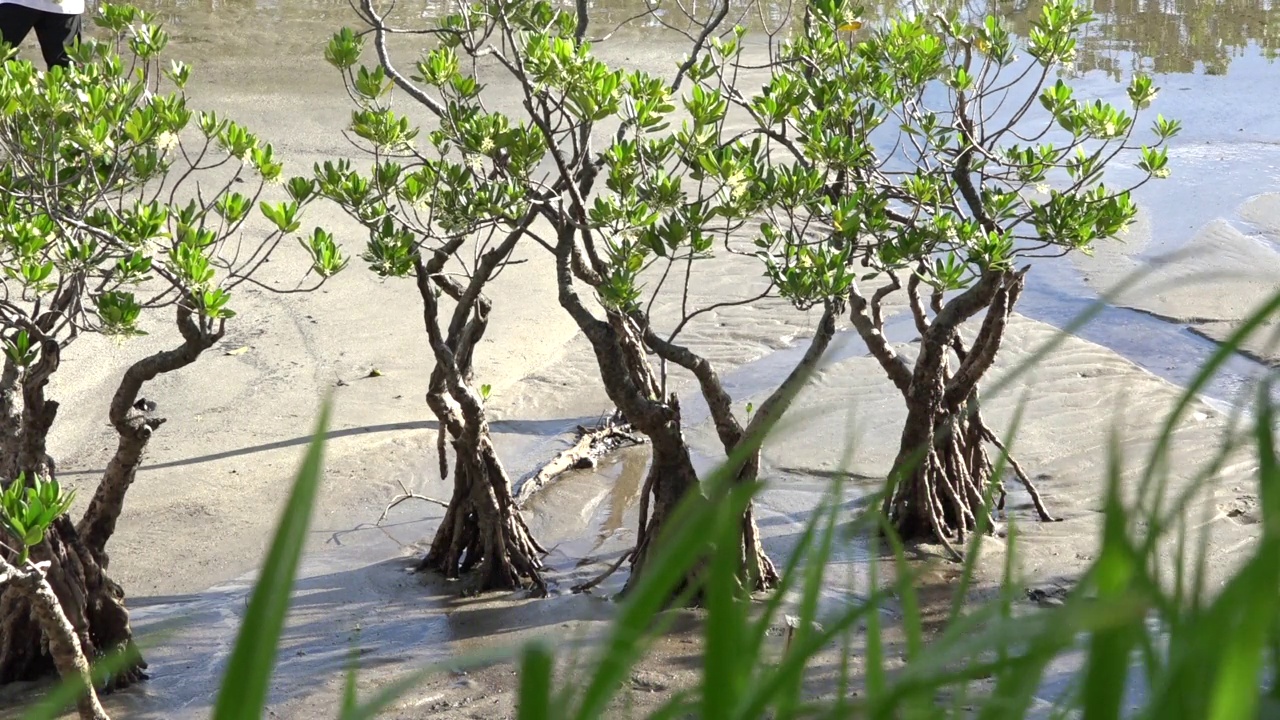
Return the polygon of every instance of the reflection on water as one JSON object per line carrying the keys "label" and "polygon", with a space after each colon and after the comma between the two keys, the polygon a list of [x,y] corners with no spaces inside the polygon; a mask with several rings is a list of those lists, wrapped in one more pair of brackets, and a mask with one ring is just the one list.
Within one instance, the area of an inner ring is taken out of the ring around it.
{"label": "reflection on water", "polygon": [[603,540],[630,525],[627,514],[630,509],[636,507],[648,469],[648,453],[632,451],[624,454],[622,460],[622,469],[613,486],[608,501],[608,511],[599,528],[598,535]]}
{"label": "reflection on water", "polygon": [[[1082,36],[1077,67],[1083,71],[1100,70],[1116,78],[1137,68],[1158,73],[1225,73],[1233,59],[1254,51],[1272,60],[1280,48],[1280,31],[1270,32],[1280,19],[1280,10],[1269,0],[1094,0],[1092,5],[1098,20]],[[265,30],[278,36],[275,42],[249,43],[265,56],[277,55],[289,34],[315,41],[354,19],[348,0],[141,0],[140,5],[158,12],[179,30],[179,36],[207,42],[216,38],[233,42],[247,30]],[[702,18],[714,9],[716,0],[590,0],[594,33],[602,34],[652,8],[654,15],[633,20],[630,30],[651,31],[664,23],[684,27],[686,12]],[[946,5],[975,14],[993,14],[1006,18],[1016,33],[1025,36],[1032,22],[1038,17],[1045,0],[948,0],[936,2],[874,0],[866,5],[870,19],[884,18],[898,8],[920,11]],[[797,12],[802,3],[795,0],[764,0],[754,3],[735,1],[730,17],[753,29],[774,28]],[[428,20],[457,8],[457,0],[419,0],[395,3],[395,16],[405,19]]]}
{"label": "reflection on water", "polygon": [[[1138,69],[1158,73],[1188,73],[1202,70],[1208,74],[1224,74],[1233,59],[1255,50],[1273,60],[1280,45],[1270,28],[1280,21],[1280,10],[1269,0],[1094,0],[1091,4],[1098,19],[1086,32],[1081,41],[1077,68],[1082,71],[1101,70],[1117,78]],[[1017,33],[1024,36],[1044,4],[1043,0],[989,0],[986,12],[1006,16]]]}

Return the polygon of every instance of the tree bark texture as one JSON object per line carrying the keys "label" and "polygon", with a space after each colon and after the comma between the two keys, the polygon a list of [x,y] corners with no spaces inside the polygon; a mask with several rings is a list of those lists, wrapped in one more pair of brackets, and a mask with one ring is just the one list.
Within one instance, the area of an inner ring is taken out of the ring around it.
{"label": "tree bark texture", "polygon": [[54,665],[63,680],[78,678],[85,688],[77,700],[77,710],[81,720],[110,720],[100,704],[91,679],[90,668],[75,629],[66,616],[58,599],[43,573],[43,568],[31,563],[20,569],[0,557],[0,590],[7,590],[24,600],[42,633]]}
{"label": "tree bark texture", "polygon": [[[124,375],[112,401],[108,415],[118,434],[118,446],[81,521],[74,525],[66,515],[55,521],[43,542],[32,550],[35,558],[49,563],[45,576],[86,656],[92,658],[119,651],[128,652],[137,659],[108,680],[107,690],[122,688],[145,678],[146,663],[136,651],[122,588],[105,574],[109,560],[106,549],[152,432],[165,421],[150,414],[150,405],[138,399],[144,385],[159,375],[188,366],[224,335],[222,323],[196,317],[189,308],[179,304],[175,318],[184,343],[172,350],[162,351],[133,363]],[[14,368],[8,362],[0,382],[0,447],[4,448],[5,485],[23,472],[27,478],[55,476],[56,466],[45,450],[46,438],[57,414],[57,402],[45,399],[45,387],[59,363],[59,346],[51,339],[43,338],[39,358],[29,369]],[[22,593],[0,591],[0,684],[39,677],[56,669],[34,607]],[[20,414],[13,405],[19,389],[23,405]]]}
{"label": "tree bark texture", "polygon": [[[534,539],[512,496],[510,479],[496,452],[490,434],[483,398],[472,382],[472,360],[474,349],[486,331],[490,305],[481,292],[484,285],[509,255],[523,232],[522,226],[482,256],[469,284],[465,287],[441,273],[448,253],[437,253],[425,263],[416,263],[416,279],[424,310],[424,322],[435,363],[427,393],[427,403],[439,422],[441,478],[448,477],[445,437],[454,451],[453,492],[430,549],[419,565],[450,578],[473,575],[472,591],[507,590],[530,587],[536,596],[546,595],[547,587],[541,575],[546,550]],[[456,303],[446,334],[441,326],[437,292],[449,295]]]}
{"label": "tree bark texture", "polygon": [[[826,307],[819,328],[803,360],[765,402],[746,428],[734,416],[731,400],[711,363],[691,350],[657,336],[642,315],[608,308],[602,321],[585,307],[574,289],[574,276],[591,286],[596,275],[577,246],[572,226],[561,227],[557,249],[558,284],[560,301],[592,345],[607,394],[631,426],[649,439],[653,448],[652,461],[642,494],[637,543],[631,554],[631,574],[627,588],[642,578],[662,526],[674,506],[692,492],[699,492],[699,483],[682,430],[678,398],[674,395],[664,398],[647,356],[650,352],[691,372],[698,381],[727,455],[736,453],[743,442],[756,442],[782,416],[821,358],[835,333],[835,304]],[[742,517],[740,582],[749,590],[767,590],[778,585],[778,572],[764,549],[754,513],[754,504],[749,504]],[[759,482],[760,454],[757,445],[739,468],[736,481],[747,484]],[[695,582],[696,569],[683,585]]]}
{"label": "tree bark texture", "polygon": [[[783,416],[813,374],[835,335],[838,306],[834,303],[827,303],[810,344],[802,358],[778,387],[764,400],[745,426],[739,422],[733,411],[733,403],[711,363],[686,348],[664,340],[651,331],[646,333],[646,342],[659,356],[690,371],[698,381],[726,455],[731,456],[747,443],[755,444],[738,470],[735,482],[750,485],[759,481],[761,458],[759,443],[768,432]],[[747,505],[742,521],[742,561],[740,578],[746,588],[756,591],[764,591],[776,587],[780,577],[763,547],[755,518],[754,502]]]}
{"label": "tree bark texture", "polygon": [[[908,287],[911,308],[921,334],[920,352],[910,369],[888,346],[869,317],[865,301],[853,303],[854,324],[904,396],[908,413],[890,476],[893,490],[884,503],[883,512],[900,538],[939,542],[957,559],[966,536],[984,526],[990,532],[996,527],[990,511],[1002,508],[1005,492],[1002,479],[997,477],[986,446],[1000,443],[982,418],[977,384],[993,363],[1024,282],[1024,272],[989,270],[967,290],[944,305],[939,294],[933,297],[934,318],[928,319],[914,277]],[[961,324],[985,310],[984,320],[973,342],[966,344],[960,333]],[[1051,520],[1029,478],[1017,467],[1017,474],[1032,496],[1042,520]]]}

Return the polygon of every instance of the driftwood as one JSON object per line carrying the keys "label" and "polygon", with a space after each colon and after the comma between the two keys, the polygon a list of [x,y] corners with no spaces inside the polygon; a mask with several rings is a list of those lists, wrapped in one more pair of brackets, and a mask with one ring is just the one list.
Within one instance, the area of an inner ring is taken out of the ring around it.
{"label": "driftwood", "polygon": [[74,629],[64,612],[45,575],[49,563],[26,563],[22,568],[12,565],[0,555],[0,587],[10,585],[26,599],[44,634],[57,670],[65,680],[79,679],[85,688],[77,700],[77,710],[81,720],[110,720],[100,704],[91,679],[90,668]]}
{"label": "driftwood", "polygon": [[[587,469],[594,466],[598,458],[623,446],[644,444],[645,439],[632,433],[629,425],[615,423],[611,420],[592,428],[577,426],[578,440],[574,446],[560,453],[540,469],[526,477],[521,483],[514,499],[516,507],[522,507],[529,498],[564,473],[572,469]],[[442,500],[412,492],[403,483],[398,481],[401,491],[384,509],[375,524],[380,525],[395,506],[410,500],[418,500],[448,508],[448,503]]]}
{"label": "driftwood", "polygon": [[590,428],[577,426],[578,440],[573,446],[560,453],[544,466],[524,479],[519,485],[514,497],[515,506],[522,507],[537,492],[571,469],[586,469],[594,467],[598,458],[623,446],[644,444],[645,438],[632,433],[630,425],[616,423],[610,420],[598,426]]}

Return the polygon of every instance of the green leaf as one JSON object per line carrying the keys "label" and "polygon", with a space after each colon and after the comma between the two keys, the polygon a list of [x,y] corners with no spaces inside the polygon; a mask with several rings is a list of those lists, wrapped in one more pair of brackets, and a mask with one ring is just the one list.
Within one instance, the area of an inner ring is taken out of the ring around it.
{"label": "green leaf", "polygon": [[550,651],[545,645],[535,642],[527,646],[523,654],[521,663],[519,695],[517,705],[517,720],[549,720],[557,716],[552,713],[551,698],[553,659]]}

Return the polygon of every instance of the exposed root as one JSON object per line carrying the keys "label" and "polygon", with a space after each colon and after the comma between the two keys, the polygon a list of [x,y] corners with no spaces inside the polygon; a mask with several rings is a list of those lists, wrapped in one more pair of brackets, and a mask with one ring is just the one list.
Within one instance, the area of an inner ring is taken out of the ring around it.
{"label": "exposed root", "polygon": [[583,469],[594,467],[598,458],[623,446],[644,444],[644,438],[633,433],[629,425],[616,423],[611,419],[603,424],[592,428],[577,426],[578,440],[572,447],[558,454],[548,463],[520,483],[514,497],[515,506],[522,508],[533,495],[561,475],[572,469]]}
{"label": "exposed root", "polygon": [[[1034,483],[1026,472],[1009,452],[1000,440],[984,425],[983,428],[986,439],[998,448],[1004,456],[1017,477],[1031,498],[1040,520],[1046,522],[1059,522],[1062,518],[1056,518],[1050,514]],[[1000,506],[1003,510],[1004,493],[1002,489]]]}
{"label": "exposed root", "polygon": [[511,499],[508,481],[490,443],[486,440],[474,451],[460,450],[460,445],[454,445],[458,453],[454,471],[454,493],[449,503],[432,500],[447,507],[428,552],[420,564],[419,569],[435,571],[450,579],[458,579],[474,570],[475,579],[467,593],[495,590],[514,590],[532,586],[534,596],[545,596],[548,588],[541,576],[542,564],[540,558],[546,551],[534,538]]}
{"label": "exposed root", "polygon": [[750,504],[744,514],[742,522],[742,571],[739,578],[743,588],[749,592],[762,592],[776,588],[781,580],[774,564],[764,550],[754,515],[754,504]]}
{"label": "exposed root", "polygon": [[396,480],[402,491],[402,494],[397,496],[386,506],[376,522],[374,526],[379,526],[385,520],[391,509],[405,501],[410,500],[418,500],[436,504],[444,508],[448,509],[448,503],[438,499],[422,495],[409,491],[401,481]]}
{"label": "exposed root", "polygon": [[603,572],[592,579],[571,587],[571,591],[576,594],[586,592],[597,586],[616,572],[622,565],[633,557],[637,549],[636,546],[624,552]]}
{"label": "exposed root", "polygon": [[[33,548],[32,557],[38,563],[49,563],[43,575],[75,632],[85,657],[96,658],[122,650],[131,658],[126,666],[107,679],[100,689],[104,693],[123,688],[147,678],[146,663],[136,651],[122,589],[108,577],[79,538],[70,519],[65,514],[54,521],[43,542]],[[57,668],[38,618],[38,612],[23,594],[4,587],[0,592],[0,684],[37,678]]]}
{"label": "exposed root", "polygon": [[920,538],[939,543],[953,559],[960,560],[966,535],[984,528],[990,533],[995,527],[993,512],[1004,509],[1006,494],[1003,482],[996,476],[985,446],[989,443],[1003,453],[1014,473],[1030,495],[1040,521],[1055,522],[1031,479],[975,411],[967,415],[958,412],[935,420],[935,430],[928,438],[929,451],[916,467],[905,470],[893,495],[886,504],[886,513],[895,530],[903,539]]}

